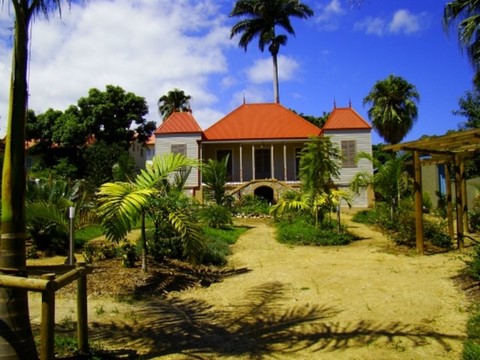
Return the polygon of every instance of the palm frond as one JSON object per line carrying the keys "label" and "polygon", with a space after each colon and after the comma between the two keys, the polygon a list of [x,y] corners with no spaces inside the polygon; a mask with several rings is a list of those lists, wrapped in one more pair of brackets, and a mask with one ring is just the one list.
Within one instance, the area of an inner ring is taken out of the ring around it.
{"label": "palm frond", "polygon": [[184,256],[186,256],[189,261],[193,263],[198,263],[203,255],[205,245],[204,238],[202,234],[199,226],[191,221],[186,215],[179,212],[173,212],[169,214],[169,220],[173,226],[176,231],[180,234],[182,240]]}

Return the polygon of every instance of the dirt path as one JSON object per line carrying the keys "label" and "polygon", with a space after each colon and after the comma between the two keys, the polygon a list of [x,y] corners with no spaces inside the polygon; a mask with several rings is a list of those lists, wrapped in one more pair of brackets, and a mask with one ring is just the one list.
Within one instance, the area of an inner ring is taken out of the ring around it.
{"label": "dirt path", "polygon": [[[456,289],[451,278],[464,266],[463,255],[457,252],[432,256],[406,256],[389,254],[382,250],[387,242],[381,235],[361,225],[354,224],[352,230],[365,238],[347,247],[289,247],[274,241],[274,230],[266,220],[247,220],[252,228],[242,236],[233,248],[230,264],[236,268],[246,267],[250,271],[226,279],[207,288],[198,288],[171,294],[165,299],[130,304],[95,300],[90,303],[93,339],[120,348],[132,347],[144,354],[146,359],[379,359],[460,359],[464,339],[468,305],[463,293]],[[73,319],[75,303],[63,300],[62,309],[69,309]],[[63,320],[57,314],[57,323]]]}

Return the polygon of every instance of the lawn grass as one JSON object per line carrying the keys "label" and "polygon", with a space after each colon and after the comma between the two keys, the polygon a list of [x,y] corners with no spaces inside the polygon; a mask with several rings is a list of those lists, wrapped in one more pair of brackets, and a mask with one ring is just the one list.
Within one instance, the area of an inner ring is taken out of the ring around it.
{"label": "lawn grass", "polygon": [[78,250],[78,248],[83,248],[84,244],[93,239],[99,237],[103,235],[103,232],[101,226],[97,224],[94,224],[75,231],[75,246]]}

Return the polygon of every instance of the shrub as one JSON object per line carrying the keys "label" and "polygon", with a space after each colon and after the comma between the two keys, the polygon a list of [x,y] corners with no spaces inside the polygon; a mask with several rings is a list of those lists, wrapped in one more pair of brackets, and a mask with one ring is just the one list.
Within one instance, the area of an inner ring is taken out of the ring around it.
{"label": "shrub", "polygon": [[234,244],[238,239],[241,234],[248,229],[244,227],[233,227],[226,229],[220,229],[205,227],[202,231],[206,238],[206,245],[202,260],[202,264],[207,265],[212,265],[221,266],[225,265],[227,261],[227,257],[230,253],[229,245]]}
{"label": "shrub", "polygon": [[467,261],[467,270],[468,274],[469,274],[477,280],[480,280],[480,245],[476,245],[478,246],[475,246],[474,250],[471,256],[471,260]]}
{"label": "shrub", "polygon": [[472,208],[469,212],[469,221],[471,228],[475,231],[479,231],[480,229],[480,195],[477,195],[474,199]]}
{"label": "shrub", "polygon": [[463,356],[463,360],[473,360],[480,359],[480,345],[479,341],[480,337],[480,312],[478,308],[475,313],[471,316],[467,323],[467,332],[468,340],[464,343]]}
{"label": "shrub", "polygon": [[96,242],[90,242],[84,245],[84,258],[86,263],[91,263],[96,260],[112,259],[117,257],[119,253],[117,248],[113,243],[102,241]]}
{"label": "shrub", "polygon": [[336,231],[336,222],[332,222],[332,226],[321,225],[324,227],[316,228],[308,219],[299,217],[290,222],[291,221],[283,221],[277,222],[278,236],[279,242],[284,243],[298,245],[307,245],[330,246],[346,245],[359,238],[344,229],[340,234]]}
{"label": "shrub", "polygon": [[206,222],[209,227],[218,228],[223,228],[232,225],[232,219],[230,210],[226,206],[212,204],[203,208],[200,213],[200,218],[205,222]]}
{"label": "shrub", "polygon": [[265,199],[252,195],[244,195],[241,199],[234,204],[234,211],[238,214],[251,215],[256,216],[261,215],[265,215],[269,213],[270,207],[269,203]]}
{"label": "shrub", "polygon": [[129,241],[125,241],[121,244],[122,264],[125,267],[130,268],[134,267],[135,263],[135,262],[138,258],[136,251],[136,246],[130,242]]}

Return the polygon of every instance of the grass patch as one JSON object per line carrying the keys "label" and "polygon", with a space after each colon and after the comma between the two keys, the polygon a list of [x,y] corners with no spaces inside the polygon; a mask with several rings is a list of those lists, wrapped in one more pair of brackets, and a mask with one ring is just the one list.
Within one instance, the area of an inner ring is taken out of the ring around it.
{"label": "grass patch", "polygon": [[204,227],[202,231],[206,238],[206,249],[202,259],[202,264],[222,266],[227,263],[227,257],[230,253],[230,249],[229,246],[235,243],[238,239],[247,229],[246,227],[233,227],[217,229],[217,228]]}
{"label": "grass patch", "polygon": [[84,246],[84,244],[93,239],[99,237],[103,235],[103,233],[102,229],[100,225],[91,225],[84,228],[75,231],[75,246],[76,248],[80,248]]}
{"label": "grass patch", "polygon": [[358,237],[344,229],[341,233],[338,233],[336,227],[321,225],[317,228],[307,220],[302,218],[297,218],[292,221],[283,221],[277,222],[277,238],[279,242],[294,245],[306,245],[329,246],[347,245],[353,241],[358,239]]}
{"label": "grass patch", "polygon": [[477,308],[473,315],[470,318],[467,323],[467,334],[468,338],[464,344],[463,355],[463,360],[471,360],[480,359],[480,308]]}

